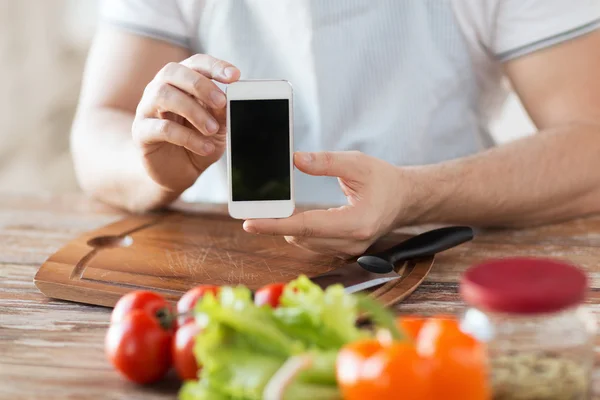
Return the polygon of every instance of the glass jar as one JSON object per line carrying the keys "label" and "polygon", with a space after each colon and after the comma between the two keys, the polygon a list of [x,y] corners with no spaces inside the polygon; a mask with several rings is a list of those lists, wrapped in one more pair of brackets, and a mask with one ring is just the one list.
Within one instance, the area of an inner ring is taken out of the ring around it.
{"label": "glass jar", "polygon": [[594,351],[596,324],[593,316],[583,305],[588,286],[586,274],[575,266],[554,260],[535,258],[507,258],[485,262],[470,268],[462,277],[460,287],[461,296],[469,306],[462,316],[461,329],[486,343],[489,358],[490,378],[494,400],[581,400],[591,398],[591,377],[595,356]]}

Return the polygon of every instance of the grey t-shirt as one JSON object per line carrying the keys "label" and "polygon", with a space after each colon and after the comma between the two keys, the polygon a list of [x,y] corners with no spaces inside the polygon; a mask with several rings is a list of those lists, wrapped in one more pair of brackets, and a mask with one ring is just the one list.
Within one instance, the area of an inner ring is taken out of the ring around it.
{"label": "grey t-shirt", "polygon": [[[487,126],[500,110],[508,92],[501,71],[502,62],[590,32],[600,27],[600,0],[103,0],[102,15],[106,22],[133,33],[159,39],[231,62],[240,68],[243,79],[287,79],[294,86],[295,148],[302,151],[359,150],[397,165],[419,165],[440,162],[472,154],[494,145]],[[296,199],[298,203],[345,204],[345,198],[335,178],[308,176],[296,171]],[[222,159],[203,174],[196,184],[183,195],[184,199],[194,201],[227,202],[226,162]]]}

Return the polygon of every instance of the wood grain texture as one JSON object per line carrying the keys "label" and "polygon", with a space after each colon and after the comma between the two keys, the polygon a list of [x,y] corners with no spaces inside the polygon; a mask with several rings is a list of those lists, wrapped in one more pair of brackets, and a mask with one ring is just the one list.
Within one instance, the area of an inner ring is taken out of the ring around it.
{"label": "wood grain texture", "polygon": [[[0,197],[0,399],[175,399],[177,384],[173,379],[153,388],[139,388],[124,381],[112,371],[103,354],[103,339],[110,315],[110,309],[50,299],[41,294],[33,284],[33,278],[43,261],[67,243],[84,233],[121,219],[123,214],[75,195],[58,197],[44,196],[13,196]],[[459,275],[469,266],[486,258],[520,255],[551,256],[573,261],[587,270],[591,277],[592,289],[587,303],[594,314],[600,318],[600,216],[551,226],[517,231],[485,231],[480,233],[475,241],[440,254],[427,278],[410,297],[395,308],[401,314],[416,313],[428,314],[461,312],[463,306],[457,292]],[[594,382],[596,398],[600,399],[600,369],[596,369]],[[401,233],[414,234],[426,228],[406,228]],[[192,206],[193,210],[206,210],[205,206]],[[217,207],[213,209],[217,214],[223,210]]]}
{"label": "wood grain texture", "polygon": [[[189,211],[183,212],[164,212],[159,214],[127,217],[117,222],[86,233],[69,242],[42,265],[34,278],[34,282],[40,291],[48,297],[111,307],[125,294],[133,290],[152,290],[175,302],[188,290],[200,284],[224,286],[244,285],[254,290],[271,283],[291,281],[301,274],[312,277],[344,266],[348,261],[338,258],[310,253],[288,243],[281,237],[248,234],[242,228],[242,222],[219,212]],[[410,264],[402,278],[391,281],[372,295],[382,296],[386,305],[393,305],[409,296],[424,279],[431,268],[433,256]],[[408,238],[406,234],[392,233],[381,240],[370,251],[385,249]]]}

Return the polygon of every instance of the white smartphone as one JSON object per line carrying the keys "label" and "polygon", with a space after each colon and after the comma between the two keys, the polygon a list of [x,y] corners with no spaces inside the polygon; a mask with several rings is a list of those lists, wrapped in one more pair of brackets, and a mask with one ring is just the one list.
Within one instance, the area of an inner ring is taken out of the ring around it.
{"label": "white smartphone", "polygon": [[293,93],[291,85],[286,80],[247,80],[235,82],[226,88],[227,102],[227,153],[229,192],[228,210],[231,217],[238,219],[283,218],[292,216],[295,206],[293,176],[293,107],[292,103]]}

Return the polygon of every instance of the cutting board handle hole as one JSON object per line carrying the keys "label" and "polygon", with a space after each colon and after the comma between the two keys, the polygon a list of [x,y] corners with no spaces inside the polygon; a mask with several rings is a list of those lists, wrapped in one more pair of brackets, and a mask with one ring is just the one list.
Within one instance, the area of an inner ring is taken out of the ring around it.
{"label": "cutting board handle hole", "polygon": [[131,246],[133,244],[133,240],[131,236],[127,235],[128,236],[100,236],[92,239],[87,242],[87,245],[96,249],[117,248],[122,248]]}

